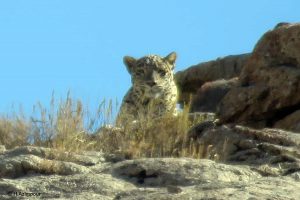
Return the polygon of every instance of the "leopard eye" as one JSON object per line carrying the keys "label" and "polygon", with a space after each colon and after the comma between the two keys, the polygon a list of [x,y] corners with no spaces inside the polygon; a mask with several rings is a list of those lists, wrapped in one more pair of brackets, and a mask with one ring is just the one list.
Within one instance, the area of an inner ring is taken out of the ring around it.
{"label": "leopard eye", "polygon": [[166,71],[162,70],[159,70],[158,72],[161,76],[165,76],[166,75]]}
{"label": "leopard eye", "polygon": [[144,74],[144,70],[142,69],[137,69],[136,72],[137,75],[143,75]]}

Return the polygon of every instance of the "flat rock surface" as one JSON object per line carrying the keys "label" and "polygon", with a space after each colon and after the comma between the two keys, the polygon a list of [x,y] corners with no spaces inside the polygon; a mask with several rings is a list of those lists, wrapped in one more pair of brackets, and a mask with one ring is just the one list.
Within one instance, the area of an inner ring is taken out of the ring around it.
{"label": "flat rock surface", "polygon": [[62,153],[55,156],[50,152],[56,152],[51,149],[36,147],[20,147],[13,150],[9,150],[0,154],[0,199],[123,199],[133,200],[144,199],[242,199],[300,199],[300,173],[296,171],[284,176],[267,176],[258,171],[252,165],[225,164],[206,159],[176,158],[148,158],[132,160],[111,159],[115,156],[94,152],[85,152],[81,154],[72,154]]}

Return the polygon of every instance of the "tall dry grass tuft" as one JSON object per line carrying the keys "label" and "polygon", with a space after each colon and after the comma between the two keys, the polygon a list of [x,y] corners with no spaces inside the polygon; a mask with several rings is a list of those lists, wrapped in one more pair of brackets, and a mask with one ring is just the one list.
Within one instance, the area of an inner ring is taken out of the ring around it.
{"label": "tall dry grass tuft", "polygon": [[[122,128],[114,128],[102,129],[97,139],[97,144],[103,151],[113,153],[120,153],[132,158],[147,157],[193,157],[197,158],[200,157],[202,147],[197,144],[192,142],[187,136],[188,130],[194,125],[204,119],[197,119],[191,120],[189,116],[189,106],[185,106],[182,112],[175,116],[170,114],[161,117],[155,118],[150,114],[146,116],[140,115],[135,123],[126,121]],[[149,108],[149,113],[153,113],[151,109],[155,109],[150,107]],[[125,115],[124,118],[131,118]]]}
{"label": "tall dry grass tuft", "polygon": [[96,113],[93,113],[89,111],[88,107],[85,108],[80,100],[75,100],[70,97],[70,93],[68,93],[66,99],[61,99],[57,104],[53,95],[50,105],[50,109],[48,110],[39,103],[35,109],[35,117],[31,117],[32,128],[31,129],[32,133],[31,133],[34,145],[48,147],[63,151],[74,152],[78,152],[89,149],[94,145],[95,141],[89,140],[89,135],[96,129],[104,124],[109,122],[109,117],[105,112],[111,109],[111,106],[107,108],[105,101],[101,102]]}
{"label": "tall dry grass tuft", "polygon": [[6,115],[7,116],[1,116],[0,119],[0,144],[5,146],[5,147],[9,149],[14,147],[19,146],[27,145],[28,143],[29,134],[30,130],[30,124],[29,122],[25,117],[21,110],[19,114],[14,113],[10,116]]}
{"label": "tall dry grass tuft", "polygon": [[114,105],[112,100],[108,101],[104,100],[100,102],[96,112],[90,110],[88,106],[84,106],[81,100],[71,98],[70,91],[65,98],[61,98],[60,100],[56,100],[53,94],[49,105],[44,106],[40,103],[34,106],[32,115],[30,117],[26,117],[21,110],[18,113],[13,110],[13,114],[0,116],[0,145],[5,145],[6,148],[10,149],[17,146],[30,145],[53,148],[60,151],[75,152],[96,149],[95,141],[91,139],[91,134],[103,127],[113,123],[115,113],[114,106],[117,108],[118,104]]}

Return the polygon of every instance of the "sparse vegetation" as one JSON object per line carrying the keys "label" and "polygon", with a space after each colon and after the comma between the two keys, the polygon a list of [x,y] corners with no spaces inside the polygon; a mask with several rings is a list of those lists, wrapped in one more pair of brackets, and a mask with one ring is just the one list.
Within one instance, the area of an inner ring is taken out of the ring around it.
{"label": "sparse vegetation", "polygon": [[24,115],[20,112],[19,114],[13,113],[10,117],[9,115],[3,116],[0,117],[0,144],[5,145],[7,149],[28,144],[29,135],[30,129],[30,124],[26,119]]}
{"label": "sparse vegetation", "polygon": [[202,157],[203,151],[203,146],[194,143],[187,138],[187,130],[197,122],[189,120],[188,111],[188,106],[180,113],[175,117],[170,115],[154,119],[150,116],[142,117],[135,123],[128,123],[121,127],[114,127],[114,119],[116,112],[112,101],[102,101],[99,105],[98,110],[94,113],[89,110],[88,107],[84,107],[82,101],[71,99],[69,92],[67,98],[56,101],[53,95],[50,105],[48,109],[39,103],[35,106],[32,116],[28,117],[21,113],[14,112],[14,117],[2,116],[0,120],[0,144],[4,145],[8,148],[25,145],[32,145],[53,148],[60,151],[67,152],[78,152],[86,150],[98,150],[109,153],[119,153],[131,158],[144,157]]}
{"label": "sparse vegetation", "polygon": [[96,141],[100,143],[97,146],[102,148],[105,151],[114,153],[119,152],[123,153],[129,157],[180,157],[184,156],[199,157],[199,147],[195,150],[196,146],[187,138],[187,131],[197,122],[189,120],[188,109],[188,105],[184,110],[175,117],[172,115],[168,115],[153,119],[151,115],[147,116],[142,115],[136,123],[129,123],[124,126],[123,129],[104,129]]}

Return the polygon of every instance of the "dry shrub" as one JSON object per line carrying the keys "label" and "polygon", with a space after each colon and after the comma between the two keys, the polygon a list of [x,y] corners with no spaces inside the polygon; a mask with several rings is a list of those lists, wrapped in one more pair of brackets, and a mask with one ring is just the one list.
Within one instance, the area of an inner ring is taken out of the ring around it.
{"label": "dry shrub", "polygon": [[[155,118],[151,115],[145,116],[141,115],[136,122],[128,122],[121,128],[105,128],[100,131],[97,138],[97,145],[105,152],[116,153],[120,153],[132,158],[145,157],[200,157],[202,146],[191,141],[187,136],[188,130],[196,123],[204,119],[189,120],[189,106],[186,106],[184,110],[176,116],[172,115],[166,115],[161,117]],[[122,116],[125,118],[130,118],[130,116]],[[149,113],[152,113],[150,106],[149,109]]]}
{"label": "dry shrub", "polygon": [[[95,129],[105,123],[108,119],[102,116],[108,109],[104,100],[100,103],[97,113],[93,116],[87,107],[85,110],[82,103],[79,99],[74,101],[70,96],[69,92],[65,100],[60,100],[57,106],[54,97],[52,97],[49,111],[40,104],[38,104],[36,117],[31,117],[32,127],[32,136],[34,145],[47,147],[54,148],[58,150],[70,152],[78,152],[89,149],[96,142],[89,140],[89,134]],[[103,120],[103,122],[99,123],[99,120]]]}
{"label": "dry shrub", "polygon": [[1,116],[0,119],[0,144],[5,146],[5,147],[9,149],[18,146],[28,145],[28,141],[30,128],[30,124],[28,121],[20,111],[20,114],[18,115],[14,113],[12,116]]}
{"label": "dry shrub", "polygon": [[69,91],[67,97],[58,101],[54,97],[53,93],[49,106],[44,106],[40,103],[34,106],[33,112],[30,117],[26,118],[22,111],[16,112],[14,110],[12,115],[4,115],[0,117],[0,145],[4,145],[8,150],[17,146],[32,145],[53,148],[62,152],[78,152],[94,148],[95,141],[91,139],[91,133],[108,124],[113,124],[113,102],[108,100],[108,103],[104,100],[100,103],[96,112],[92,112],[88,107],[84,107],[82,101],[72,99]]}

